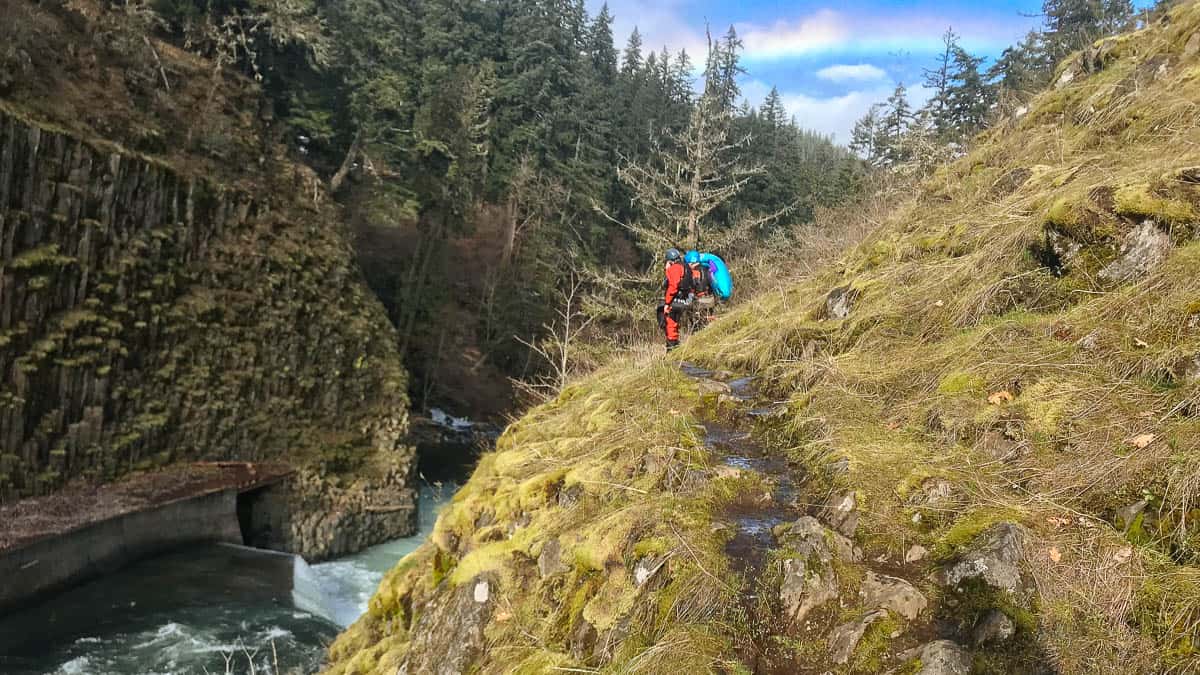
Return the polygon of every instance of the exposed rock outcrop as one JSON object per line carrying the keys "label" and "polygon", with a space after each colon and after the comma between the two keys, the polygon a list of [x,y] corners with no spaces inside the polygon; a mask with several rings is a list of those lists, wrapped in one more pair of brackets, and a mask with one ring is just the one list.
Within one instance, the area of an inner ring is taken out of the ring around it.
{"label": "exposed rock outcrop", "polygon": [[945,572],[945,581],[948,586],[958,587],[968,581],[979,581],[992,589],[1006,593],[1020,600],[1028,599],[1032,592],[1030,585],[1021,568],[1024,552],[1026,533],[1021,526],[1010,523],[998,523],[980,534]]}
{"label": "exposed rock outcrop", "polygon": [[779,595],[788,619],[797,624],[802,623],[813,610],[828,602],[838,598],[839,588],[833,565],[835,558],[850,561],[856,558],[852,543],[844,537],[827,529],[814,518],[806,516],[791,524],[780,526],[775,533],[777,540],[794,554],[783,559],[781,563],[783,575]]}
{"label": "exposed rock outcrop", "polygon": [[1155,268],[1165,260],[1172,247],[1170,236],[1152,221],[1143,221],[1126,238],[1122,245],[1119,257],[1100,271],[1101,278],[1110,281],[1126,281],[1145,274]]}
{"label": "exposed rock outcrop", "polygon": [[859,295],[859,291],[848,285],[833,289],[829,292],[824,309],[824,316],[829,319],[844,319],[849,316]]}
{"label": "exposed rock outcrop", "polygon": [[399,669],[399,673],[412,674],[461,675],[467,672],[483,650],[485,643],[484,629],[494,610],[496,603],[496,580],[486,575],[477,578],[436,596],[419,617],[414,632],[415,636],[406,661]]}
{"label": "exposed rock outcrop", "polygon": [[910,620],[915,619],[929,604],[924,595],[906,580],[868,571],[861,589],[862,602],[865,607],[886,609]]}
{"label": "exposed rock outcrop", "polygon": [[975,645],[981,645],[991,642],[1002,642],[1011,638],[1016,632],[1015,624],[1005,613],[997,609],[993,609],[985,613],[973,630],[972,636]]}
{"label": "exposed rock outcrop", "polygon": [[847,663],[867,630],[873,623],[887,617],[887,611],[877,610],[868,613],[861,619],[837,626],[832,630],[828,639],[828,647],[831,660],[836,664],[843,665]]}
{"label": "exposed rock outcrop", "polygon": [[915,672],[919,675],[969,675],[972,670],[972,661],[970,653],[957,644],[948,640],[938,640],[921,646],[902,655],[903,660],[918,660],[921,668]]}
{"label": "exposed rock outcrop", "polygon": [[853,491],[833,495],[821,512],[821,518],[843,536],[852,538],[856,531],[859,517],[857,497]]}

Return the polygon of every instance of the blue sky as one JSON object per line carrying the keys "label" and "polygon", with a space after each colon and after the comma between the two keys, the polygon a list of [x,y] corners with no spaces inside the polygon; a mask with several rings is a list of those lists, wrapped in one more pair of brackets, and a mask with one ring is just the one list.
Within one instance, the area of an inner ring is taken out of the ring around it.
{"label": "blue sky", "polygon": [[[748,0],[609,0],[616,42],[622,49],[635,24],[644,36],[644,51],[660,51],[664,44],[673,52],[685,47],[697,63],[703,60],[705,23],[711,24],[714,35],[723,34],[732,23],[747,45],[742,62],[749,72],[742,84],[743,94],[757,106],[773,85],[778,87],[788,108],[803,126],[835,136],[837,142],[847,143],[850,127],[874,102],[887,97],[899,81],[909,87],[912,98],[919,101],[927,96],[921,85],[921,69],[931,65],[946,29],[952,26],[970,52],[992,59],[1039,24],[1040,0],[992,0],[988,2],[868,0],[864,2]],[[599,9],[603,0],[587,0],[593,16]]]}

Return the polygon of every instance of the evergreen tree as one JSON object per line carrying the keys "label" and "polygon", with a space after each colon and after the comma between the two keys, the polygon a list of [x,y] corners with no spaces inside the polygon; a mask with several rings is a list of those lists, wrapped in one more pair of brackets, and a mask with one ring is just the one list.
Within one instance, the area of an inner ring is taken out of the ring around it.
{"label": "evergreen tree", "polygon": [[[992,91],[986,84],[978,68],[984,59],[970,55],[963,48],[955,46],[951,84],[947,92],[949,120],[955,135],[959,137],[972,135],[984,127],[992,104]],[[938,125],[938,121],[935,117],[932,121],[937,134],[944,137],[945,131]]]}
{"label": "evergreen tree", "polygon": [[880,156],[876,143],[880,136],[879,128],[881,123],[881,104],[874,104],[863,117],[856,121],[851,137],[849,148],[861,158],[873,164],[878,164]]}
{"label": "evergreen tree", "polygon": [[1045,43],[1047,47],[1050,58],[1056,63],[1068,54],[1089,44],[1101,36],[1105,15],[1105,3],[1101,0],[1044,0],[1043,5]]}
{"label": "evergreen tree", "polygon": [[739,62],[744,43],[738,36],[734,27],[730,26],[724,37],[716,41],[709,38],[710,46],[705,73],[706,93],[712,96],[714,103],[727,113],[733,113],[741,95],[737,79],[746,72]]}
{"label": "evergreen tree", "polygon": [[676,56],[670,78],[669,95],[672,101],[683,106],[690,106],[693,97],[692,78],[693,65],[689,56],[685,50],[681,50]]}
{"label": "evergreen tree", "polygon": [[874,142],[876,153],[882,163],[889,166],[893,166],[903,163],[909,158],[904,149],[903,138],[913,115],[905,87],[901,82],[896,88],[883,107]]}
{"label": "evergreen tree", "polygon": [[1046,59],[1046,51],[1042,42],[1042,34],[1032,30],[1020,43],[1003,51],[1001,55],[987,72],[987,80],[1000,96],[1007,94],[1021,96],[1027,95],[1041,87],[1049,77],[1050,67]]}
{"label": "evergreen tree", "polygon": [[951,134],[952,127],[950,93],[956,53],[960,48],[958,44],[959,38],[950,28],[942,36],[943,47],[934,68],[924,70],[925,86],[933,92],[927,106],[937,133],[943,137]]}
{"label": "evergreen tree", "polygon": [[1103,0],[1103,8],[1101,30],[1106,36],[1130,29],[1134,26],[1136,13],[1132,0]]}
{"label": "evergreen tree", "polygon": [[783,105],[781,97],[776,87],[772,87],[759,112],[761,122],[758,126],[762,129],[760,135],[763,140],[762,144],[772,159],[777,159],[780,152],[780,146],[784,140],[783,136],[788,125],[787,113]]}
{"label": "evergreen tree", "polygon": [[642,38],[639,30],[635,27],[629,38],[622,56],[621,73],[628,78],[638,73],[642,68]]}
{"label": "evergreen tree", "polygon": [[588,40],[588,52],[591,59],[592,67],[600,83],[605,86],[611,85],[615,81],[618,69],[618,56],[613,42],[612,23],[612,18],[606,2],[602,7],[599,13],[593,21],[589,31]]}

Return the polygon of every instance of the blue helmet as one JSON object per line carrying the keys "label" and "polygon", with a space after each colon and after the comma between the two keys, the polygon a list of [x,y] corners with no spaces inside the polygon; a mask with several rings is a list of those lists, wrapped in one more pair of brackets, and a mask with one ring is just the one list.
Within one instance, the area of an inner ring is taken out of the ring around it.
{"label": "blue helmet", "polygon": [[672,247],[667,250],[665,255],[665,259],[669,262],[679,261],[681,259],[681,255],[678,249]]}
{"label": "blue helmet", "polygon": [[685,262],[690,265],[693,264],[698,264],[700,261],[700,255],[698,251],[694,250],[689,250],[686,254],[685,258]]}

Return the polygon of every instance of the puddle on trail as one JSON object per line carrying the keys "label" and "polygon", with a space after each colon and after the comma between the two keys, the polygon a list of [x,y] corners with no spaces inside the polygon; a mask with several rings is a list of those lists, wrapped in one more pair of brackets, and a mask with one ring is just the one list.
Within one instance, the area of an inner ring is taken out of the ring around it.
{"label": "puddle on trail", "polygon": [[[730,467],[762,476],[770,487],[763,495],[746,495],[730,506],[725,514],[735,533],[726,546],[726,552],[738,570],[748,576],[757,576],[765,564],[768,552],[775,547],[773,528],[802,516],[795,503],[797,492],[797,473],[783,457],[768,452],[745,430],[717,422],[705,423],[705,443],[716,459]],[[749,405],[758,395],[753,377],[729,378],[728,374],[723,374],[733,398]],[[718,378],[717,372],[688,363],[681,363],[680,368],[685,375],[699,379]],[[751,409],[750,415],[763,416],[775,412],[775,408]]]}
{"label": "puddle on trail", "polygon": [[745,661],[758,673],[760,661],[768,652],[767,638],[770,633],[771,611],[764,612],[760,595],[767,590],[762,580],[770,552],[777,547],[774,528],[797,519],[804,514],[797,503],[799,485],[804,479],[803,472],[791,466],[782,454],[769,452],[744,428],[746,421],[778,414],[786,405],[766,403],[759,400],[754,378],[748,377],[732,379],[726,374],[717,375],[713,372],[688,364],[681,364],[682,372],[693,378],[720,379],[726,382],[733,399],[745,409],[737,422],[709,422],[704,425],[705,443],[715,460],[742,472],[755,474],[763,478],[762,493],[740,495],[724,510],[723,520],[734,532],[724,548],[733,570],[743,578],[739,603],[750,626],[745,644],[738,646]]}
{"label": "puddle on trail", "polygon": [[714,371],[706,369],[691,363],[684,362],[679,365],[681,370],[687,377],[702,379],[710,379],[714,377],[716,373]]}
{"label": "puddle on trail", "polygon": [[731,390],[734,398],[740,401],[745,402],[752,400],[757,394],[754,387],[754,377],[743,377],[731,380],[727,383]]}
{"label": "puddle on trail", "polygon": [[734,535],[726,546],[726,551],[738,571],[752,575],[760,571],[765,564],[768,551],[775,547],[773,528],[802,516],[795,504],[797,489],[793,470],[784,459],[766,452],[753,438],[751,434],[714,423],[705,424],[707,446],[722,463],[742,471],[755,473],[767,480],[769,491],[761,495],[749,495],[730,506],[725,515],[734,529]]}
{"label": "puddle on trail", "polygon": [[680,365],[680,370],[687,376],[694,379],[707,379],[725,382],[730,389],[734,399],[743,402],[747,402],[753,400],[757,394],[754,376],[746,376],[733,378],[728,371],[716,371],[683,361]]}

